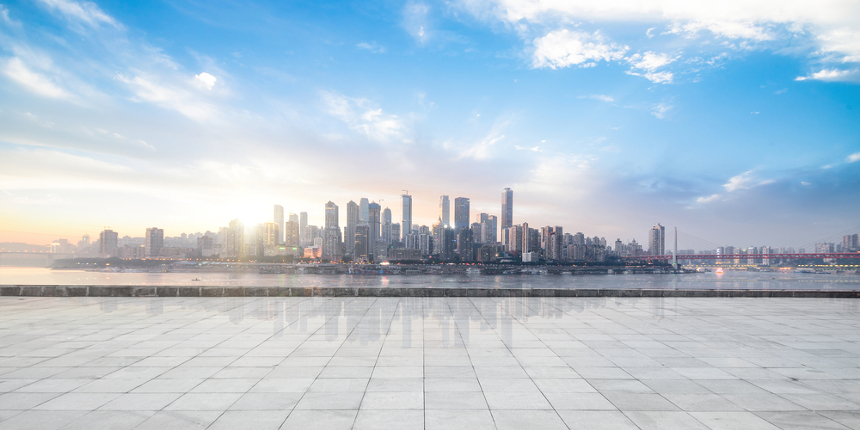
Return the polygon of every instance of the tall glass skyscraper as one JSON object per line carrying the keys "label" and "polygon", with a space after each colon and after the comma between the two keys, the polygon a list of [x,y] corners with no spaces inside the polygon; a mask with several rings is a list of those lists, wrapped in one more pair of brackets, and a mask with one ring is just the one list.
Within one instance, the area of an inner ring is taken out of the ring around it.
{"label": "tall glass skyscraper", "polygon": [[501,229],[508,228],[512,226],[513,212],[513,191],[509,188],[505,188],[502,193],[501,206]]}
{"label": "tall glass skyscraper", "polygon": [[440,215],[439,220],[444,227],[450,227],[450,203],[449,196],[443,194],[440,198]]}
{"label": "tall glass skyscraper", "polygon": [[412,196],[407,194],[401,195],[402,203],[402,207],[401,236],[403,241],[405,242],[406,236],[412,232]]}

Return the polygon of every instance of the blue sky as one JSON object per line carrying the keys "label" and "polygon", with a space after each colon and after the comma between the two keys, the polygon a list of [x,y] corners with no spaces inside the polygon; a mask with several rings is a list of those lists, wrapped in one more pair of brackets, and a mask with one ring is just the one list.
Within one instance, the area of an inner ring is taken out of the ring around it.
{"label": "blue sky", "polygon": [[215,1],[91,2],[36,0],[0,4],[0,239],[43,243],[59,237],[75,238],[110,225],[122,235],[140,236],[149,225],[165,228],[167,235],[216,229],[236,217],[251,222],[267,221],[274,203],[291,212],[308,211],[313,223],[321,223],[325,201],[344,205],[365,196],[391,208],[398,219],[397,197],[405,188],[414,196],[416,221],[428,225],[436,221],[439,194],[472,198],[472,211],[499,214],[501,189],[515,189],[514,223],[564,226],[566,231],[642,241],[655,221],[718,244],[795,246],[840,233],[860,222],[860,2],[725,1],[713,6],[673,0],[615,1],[488,0],[381,2],[225,2]]}

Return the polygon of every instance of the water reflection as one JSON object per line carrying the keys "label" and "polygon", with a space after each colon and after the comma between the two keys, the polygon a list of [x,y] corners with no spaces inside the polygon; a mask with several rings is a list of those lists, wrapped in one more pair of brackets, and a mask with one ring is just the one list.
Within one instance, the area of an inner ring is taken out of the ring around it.
{"label": "water reflection", "polygon": [[[776,290],[808,289],[813,290],[853,290],[860,289],[860,275],[851,273],[837,274],[817,274],[762,272],[726,272],[721,275],[715,273],[648,275],[644,274],[614,275],[440,275],[342,275],[227,273],[114,273],[52,270],[39,268],[20,268],[0,267],[0,284],[13,285],[88,285],[195,286],[241,286],[250,287],[271,286],[301,288],[353,287],[370,288],[512,288],[516,289],[567,288],[614,289],[638,288],[659,289],[753,289]],[[192,281],[196,277],[202,281]]]}
{"label": "water reflection", "polygon": [[[651,324],[625,328],[638,332],[658,330],[663,321],[671,322],[678,315],[689,316],[689,307],[679,307],[679,298],[629,298],[607,297],[583,298],[527,297],[473,298],[425,298],[415,297],[395,298],[347,297],[257,298],[246,297],[224,298],[81,298],[62,299],[78,302],[87,309],[97,309],[101,313],[113,313],[138,319],[144,315],[179,321],[186,316],[192,317],[191,323],[205,319],[215,326],[210,318],[220,318],[240,331],[253,326],[255,334],[267,332],[274,338],[294,341],[297,337],[337,345],[341,344],[362,347],[385,343],[405,349],[426,347],[451,348],[473,345],[483,346],[500,340],[508,348],[534,341],[547,333],[573,336],[558,327],[569,327],[572,320],[585,327],[617,318],[616,311],[637,315],[637,322],[649,321],[643,314],[650,316]],[[847,310],[857,313],[857,300],[841,300]]]}

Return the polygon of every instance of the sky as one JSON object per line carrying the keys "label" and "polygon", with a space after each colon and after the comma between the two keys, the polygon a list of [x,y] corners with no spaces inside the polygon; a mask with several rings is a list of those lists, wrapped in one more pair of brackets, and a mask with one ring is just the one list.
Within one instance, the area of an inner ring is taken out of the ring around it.
{"label": "sky", "polygon": [[43,244],[62,237],[73,241],[109,226],[123,236],[142,236],[146,227],[163,227],[167,236],[217,229],[236,217],[249,224],[271,220],[274,203],[289,213],[308,212],[310,224],[322,224],[326,201],[338,203],[344,225],[346,202],[366,197],[392,209],[394,220],[400,220],[399,196],[406,189],[414,198],[414,222],[431,226],[438,218],[439,195],[471,198],[471,212],[499,215],[502,189],[514,189],[514,223],[563,226],[566,232],[643,242],[654,222],[714,244],[741,246],[798,246],[860,229],[860,1],[730,0],[709,3],[680,0],[504,0],[292,2],[195,0],[117,1],[32,0],[0,4],[0,240]]}

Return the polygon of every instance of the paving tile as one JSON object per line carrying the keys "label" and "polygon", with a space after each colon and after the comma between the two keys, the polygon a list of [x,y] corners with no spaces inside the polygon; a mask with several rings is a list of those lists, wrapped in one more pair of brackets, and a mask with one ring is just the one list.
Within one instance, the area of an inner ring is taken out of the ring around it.
{"label": "paving tile", "polygon": [[546,430],[560,429],[559,430],[567,429],[567,427],[557,413],[553,410],[526,410],[507,409],[503,410],[491,410],[496,426],[498,430],[517,430],[531,428]]}
{"label": "paving tile", "polygon": [[362,399],[360,409],[424,409],[424,403],[423,392],[367,392]]}
{"label": "paving tile", "polygon": [[756,412],[755,414],[761,418],[783,430],[844,430],[850,428],[822,414],[810,411],[800,411],[798,412]]}
{"label": "paving tile", "polygon": [[690,414],[713,430],[778,430],[779,428],[756,415],[750,412],[691,412]]}
{"label": "paving tile", "polygon": [[639,428],[622,413],[617,411],[596,411],[574,410],[556,410],[559,415],[571,430],[638,430]]}
{"label": "paving tile", "polygon": [[424,410],[392,410],[370,409],[361,409],[358,413],[352,430],[373,430],[396,429],[419,429],[424,427]]}
{"label": "paving tile", "polygon": [[285,430],[348,430],[352,428],[354,424],[358,410],[357,409],[347,410],[329,410],[318,409],[314,410],[293,410],[283,424],[280,429]]}
{"label": "paving tile", "polygon": [[286,419],[290,412],[289,410],[244,410],[238,411],[230,410],[225,412],[207,428],[211,430],[275,430],[279,429]]}
{"label": "paving tile", "polygon": [[427,409],[425,413],[424,430],[445,430],[459,428],[474,430],[496,430],[493,417],[488,409],[474,410],[433,410]]}
{"label": "paving tile", "polygon": [[438,409],[447,410],[470,410],[487,409],[488,405],[483,392],[477,391],[447,392],[437,391],[432,392],[426,392],[424,395],[424,408],[428,410],[434,410]]}

